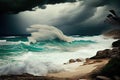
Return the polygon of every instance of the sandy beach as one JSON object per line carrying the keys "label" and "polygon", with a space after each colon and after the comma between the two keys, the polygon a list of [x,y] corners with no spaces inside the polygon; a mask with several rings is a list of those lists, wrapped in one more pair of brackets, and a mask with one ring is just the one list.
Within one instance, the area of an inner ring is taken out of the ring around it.
{"label": "sandy beach", "polygon": [[98,60],[90,60],[84,64],[82,65],[81,65],[75,69],[71,71],[64,71],[57,73],[50,73],[46,76],[50,77],[63,78],[67,78],[75,80],[79,80],[84,78],[87,77],[88,74],[91,74],[92,71],[97,69],[98,68],[102,67],[106,64],[107,64],[109,60],[107,59],[102,59]]}

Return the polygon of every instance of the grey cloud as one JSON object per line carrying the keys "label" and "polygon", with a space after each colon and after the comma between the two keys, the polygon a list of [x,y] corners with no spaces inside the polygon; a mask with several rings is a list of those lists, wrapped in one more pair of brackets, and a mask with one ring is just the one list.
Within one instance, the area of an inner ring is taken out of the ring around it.
{"label": "grey cloud", "polygon": [[[109,29],[109,24],[103,22],[106,18],[107,14],[109,14],[109,10],[112,9],[119,9],[120,7],[118,4],[120,1],[120,0],[78,0],[82,3],[76,7],[72,9],[69,9],[72,7],[69,7],[70,6],[75,7],[71,4],[75,4],[74,3],[67,5],[62,4],[60,5],[57,4],[55,5],[54,6],[53,5],[47,6],[47,8],[42,12],[42,10],[39,10],[35,12],[24,12],[24,14],[21,13],[21,15],[26,15],[22,17],[24,17],[27,16],[25,20],[26,24],[22,25],[25,26],[25,25],[29,27],[29,25],[36,24],[41,24],[52,25],[57,27],[62,30],[65,34],[70,35],[76,35],[74,34],[81,35],[90,35],[99,34],[108,29]],[[40,7],[44,8],[46,7],[42,5],[45,4],[51,3],[49,4],[59,3],[59,1],[55,0],[57,2],[43,2],[43,3],[39,4]],[[60,0],[60,2],[63,2],[68,0]],[[65,8],[63,9],[60,8],[62,7],[60,6],[64,6]],[[52,7],[58,7],[59,8],[54,8]],[[61,11],[57,9],[60,9],[63,10]],[[49,6],[49,8],[53,8],[52,9],[48,9]],[[55,13],[54,14],[54,9],[55,9]],[[74,1],[76,0],[71,0]],[[34,17],[32,16],[35,15]],[[49,1],[51,0],[47,0]],[[25,10],[27,10],[26,8]],[[57,14],[56,12],[57,11]],[[35,17],[36,16],[38,17]]]}
{"label": "grey cloud", "polygon": [[[73,12],[78,12],[75,14],[71,14],[72,15],[70,16],[75,15],[73,18],[69,18],[70,15],[68,16],[64,16],[59,19],[58,22],[55,23],[55,25],[59,26],[63,26],[58,28],[62,29],[66,34],[70,35],[77,34],[85,35],[84,34],[86,35],[91,34],[91,35],[94,34],[99,34],[108,29],[109,28],[109,24],[105,23],[104,22],[105,19],[108,13],[109,9],[114,8],[112,9],[117,8],[120,6],[116,5],[119,1],[120,2],[119,0],[118,0],[114,2],[114,0],[83,0],[82,6],[81,4],[77,9],[73,10]],[[96,15],[96,14],[100,14],[99,16],[90,21],[86,23],[85,22]],[[105,10],[99,13],[96,13],[98,8],[99,8],[101,7],[105,8],[103,9]],[[85,7],[82,10],[81,12],[81,7]]]}
{"label": "grey cloud", "polygon": [[42,6],[45,6],[43,5],[50,4],[62,3],[67,2],[74,2],[77,0],[0,0],[0,13],[18,13],[22,11],[31,10],[33,10],[31,9],[37,6],[39,6],[41,8],[46,8]]}

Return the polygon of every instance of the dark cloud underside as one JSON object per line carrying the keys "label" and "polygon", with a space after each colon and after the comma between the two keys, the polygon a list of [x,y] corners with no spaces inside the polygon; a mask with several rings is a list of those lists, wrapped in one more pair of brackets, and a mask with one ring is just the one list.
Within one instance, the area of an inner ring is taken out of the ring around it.
{"label": "dark cloud underside", "polygon": [[75,0],[0,0],[0,13],[17,13],[22,11],[31,10],[33,10],[31,9],[37,6],[41,7],[41,9],[43,5],[50,4],[62,3],[67,2],[75,2]]}
{"label": "dark cloud underside", "polygon": [[[100,34],[106,30],[110,28],[111,25],[108,24],[104,22],[104,21],[109,13],[110,8],[111,9],[113,9],[117,12],[119,12],[120,6],[120,0],[79,0],[76,2],[76,0],[0,0],[0,13],[11,13],[14,15],[16,15],[15,13],[23,12],[23,13],[17,14],[19,16],[20,14],[23,15],[18,18],[23,18],[23,20],[16,19],[8,17],[7,18],[3,18],[2,16],[0,24],[1,26],[0,31],[0,35],[11,34],[27,34],[26,29],[28,27],[34,24],[42,24],[51,25],[55,26],[63,31],[65,34],[70,35],[93,35]],[[35,11],[32,11],[33,8],[37,6],[41,8],[44,8],[44,10],[39,9]],[[64,3],[67,2],[75,2],[76,3],[69,4],[57,4],[55,3]],[[46,8],[43,6],[47,4],[51,4],[51,5],[47,5]],[[78,3],[77,7],[72,6],[73,5],[77,6],[75,4]],[[62,6],[64,6],[64,9],[61,9],[61,5]],[[26,12],[24,12],[26,10],[30,10]],[[73,8],[75,9],[71,9],[71,6]],[[58,10],[60,9],[63,11]],[[23,30],[19,30],[22,29],[23,27]],[[54,5],[52,4],[56,4],[56,5]],[[56,7],[58,8],[53,8]],[[80,1],[80,5],[79,3]]]}
{"label": "dark cloud underside", "polygon": [[[57,22],[54,24],[60,26],[63,26],[59,28],[61,29],[66,33],[64,34],[73,35],[77,34],[82,35],[91,35],[100,34],[106,30],[110,28],[110,25],[104,22],[104,21],[106,17],[108,13],[109,15],[109,10],[111,9],[115,9],[116,11],[119,10],[120,6],[119,3],[120,5],[120,0],[83,0],[82,6],[83,6],[82,12],[80,8],[82,7],[81,6],[76,9],[77,10],[77,14],[74,15],[77,15],[73,18],[71,19],[70,20],[68,16],[64,16],[63,19],[61,16],[61,19]],[[95,15],[98,15],[96,18]],[[92,18],[94,17],[94,19],[90,19]],[[67,22],[66,20],[67,18]]]}

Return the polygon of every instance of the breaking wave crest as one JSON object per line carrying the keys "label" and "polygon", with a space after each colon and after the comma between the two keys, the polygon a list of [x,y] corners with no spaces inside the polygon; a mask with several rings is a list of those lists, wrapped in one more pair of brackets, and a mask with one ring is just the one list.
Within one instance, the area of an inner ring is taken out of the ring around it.
{"label": "breaking wave crest", "polygon": [[29,42],[36,43],[34,42],[40,41],[49,40],[58,39],[63,41],[70,42],[74,40],[72,38],[65,35],[64,35],[62,31],[53,26],[43,25],[32,25],[31,27],[26,30],[30,32],[31,32],[31,37],[28,37]]}
{"label": "breaking wave crest", "polygon": [[39,76],[44,76],[48,73],[52,73],[59,72],[65,70],[61,67],[59,66],[61,65],[57,65],[53,63],[49,62],[43,62],[36,60],[26,60],[28,61],[13,63],[11,63],[0,67],[0,75],[6,75],[11,74],[16,75],[20,74],[27,73]]}
{"label": "breaking wave crest", "polygon": [[[69,59],[86,58],[88,58],[95,55],[98,50],[102,50],[104,49],[111,48],[111,45],[114,40],[108,38],[108,39],[101,35],[95,36],[83,36],[85,37],[77,36],[72,36],[72,38],[65,35],[58,29],[54,27],[50,26],[42,25],[33,25],[27,30],[31,32],[31,37],[27,38],[29,39],[29,41],[21,37],[21,38],[16,37],[11,39],[5,38],[0,40],[0,75],[14,74],[20,74],[27,73],[39,76],[43,76],[49,74],[47,73],[59,72],[65,70],[69,70],[71,69],[70,65],[63,65],[63,63],[65,63],[69,61]],[[28,45],[29,42],[33,42],[36,44],[30,44]],[[63,41],[59,41],[55,39],[57,38]],[[22,40],[23,41],[20,41],[18,40]],[[74,65],[73,65],[74,67],[76,66]],[[53,40],[54,39],[56,40]],[[71,41],[73,42],[70,42]]]}

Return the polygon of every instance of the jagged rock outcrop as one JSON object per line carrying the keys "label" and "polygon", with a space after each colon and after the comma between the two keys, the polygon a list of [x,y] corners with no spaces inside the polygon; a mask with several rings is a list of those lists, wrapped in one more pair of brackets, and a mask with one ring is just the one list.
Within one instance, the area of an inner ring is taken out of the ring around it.
{"label": "jagged rock outcrop", "polygon": [[91,80],[120,80],[120,68],[119,70],[120,66],[120,57],[116,57],[111,59],[110,60],[104,67],[100,69],[95,72],[91,73],[93,74],[89,76],[91,76]]}
{"label": "jagged rock outcrop", "polygon": [[[101,75],[102,75],[112,78],[112,80],[116,80],[120,80],[120,69],[119,70],[120,66],[120,57],[114,57],[116,58],[112,58],[108,63],[109,64],[104,65],[106,66],[101,70]],[[119,78],[119,79],[118,79],[118,78]]]}
{"label": "jagged rock outcrop", "polygon": [[102,34],[107,37],[111,37],[115,39],[120,39],[120,28],[116,28],[118,29],[113,29],[109,30],[104,33]]}
{"label": "jagged rock outcrop", "polygon": [[91,59],[99,59],[108,58],[112,58],[120,56],[120,48],[118,47],[111,49],[107,49],[100,51],[98,51],[96,55],[90,58]]}
{"label": "jagged rock outcrop", "polygon": [[118,40],[112,43],[112,47],[120,47],[120,40]]}
{"label": "jagged rock outcrop", "polygon": [[[120,68],[119,70],[120,66],[120,40],[113,42],[112,45],[113,48],[111,49],[107,49],[100,51],[98,51],[96,55],[90,58],[93,59],[100,59],[109,58],[110,60],[104,67],[97,72],[92,74],[91,76],[92,80],[120,80]],[[105,79],[102,79],[103,78]]]}

